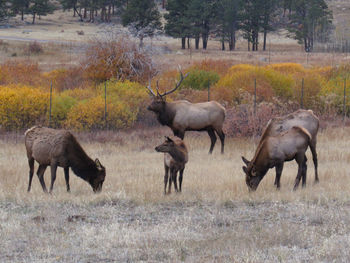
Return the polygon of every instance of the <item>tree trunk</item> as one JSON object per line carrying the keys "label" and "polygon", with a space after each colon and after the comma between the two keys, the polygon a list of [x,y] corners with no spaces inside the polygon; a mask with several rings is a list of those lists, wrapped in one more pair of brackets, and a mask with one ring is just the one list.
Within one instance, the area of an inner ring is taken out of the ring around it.
{"label": "tree trunk", "polygon": [[21,20],[24,21],[24,10],[21,10]]}
{"label": "tree trunk", "polygon": [[106,16],[105,13],[106,15],[106,10],[104,6],[101,10],[101,21],[104,22],[105,22],[105,18]]}
{"label": "tree trunk", "polygon": [[83,16],[85,20],[87,17],[87,8],[85,6],[84,11],[84,15]]}
{"label": "tree trunk", "polygon": [[185,49],[186,47],[186,37],[182,37],[181,39],[182,47],[180,48]]}
{"label": "tree trunk", "polygon": [[108,7],[108,13],[107,18],[108,22],[111,22],[111,8],[112,8],[110,4]]}
{"label": "tree trunk", "polygon": [[165,0],[162,0],[162,8],[165,9]]}
{"label": "tree trunk", "polygon": [[199,45],[200,37],[198,36],[196,37],[195,38],[195,49],[199,49]]}
{"label": "tree trunk", "polygon": [[248,51],[250,51],[250,40],[248,38],[247,42],[248,46]]}
{"label": "tree trunk", "polygon": [[32,24],[34,24],[35,23],[36,13],[33,13],[33,17]]}
{"label": "tree trunk", "polygon": [[143,40],[144,36],[141,34],[139,37],[140,41],[139,46],[139,48],[142,48],[144,44],[143,45]]}
{"label": "tree trunk", "polygon": [[266,46],[267,32],[266,28],[265,27],[264,32],[263,47],[263,51],[266,51]]}
{"label": "tree trunk", "polygon": [[222,37],[221,44],[221,50],[224,51],[225,49],[225,39],[226,38]]}

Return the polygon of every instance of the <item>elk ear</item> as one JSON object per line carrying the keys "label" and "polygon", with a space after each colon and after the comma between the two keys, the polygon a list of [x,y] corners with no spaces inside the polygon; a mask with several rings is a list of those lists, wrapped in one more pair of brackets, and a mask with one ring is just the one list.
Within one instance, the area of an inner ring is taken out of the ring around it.
{"label": "elk ear", "polygon": [[248,166],[250,163],[250,161],[249,161],[243,156],[241,156],[243,162]]}
{"label": "elk ear", "polygon": [[248,171],[246,166],[243,166],[242,168],[245,174],[248,174]]}
{"label": "elk ear", "polygon": [[170,137],[166,136],[165,137],[168,142],[173,142],[173,141]]}
{"label": "elk ear", "polygon": [[102,164],[100,163],[99,159],[96,159],[95,161],[96,167],[100,170],[104,169],[103,168]]}

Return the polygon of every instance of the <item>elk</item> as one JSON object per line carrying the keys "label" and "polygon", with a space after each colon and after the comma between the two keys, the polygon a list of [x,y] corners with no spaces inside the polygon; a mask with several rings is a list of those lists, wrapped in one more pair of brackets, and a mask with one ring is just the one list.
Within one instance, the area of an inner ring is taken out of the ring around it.
{"label": "elk", "polygon": [[172,129],[174,135],[184,140],[185,131],[207,131],[208,134],[211,140],[211,144],[209,154],[211,154],[214,148],[217,139],[216,134],[218,135],[221,141],[221,153],[224,154],[224,145],[225,135],[222,128],[225,118],[225,108],[215,101],[212,101],[200,103],[191,103],[186,100],[181,100],[170,102],[166,102],[166,96],[172,93],[180,87],[181,83],[188,75],[188,72],[184,77],[180,69],[180,81],[176,84],[175,88],[160,95],[158,88],[158,82],[156,88],[157,92],[157,96],[150,86],[146,87],[153,97],[153,100],[147,109],[155,113],[160,124],[168,126]]}
{"label": "elk", "polygon": [[[183,174],[185,167],[185,165],[188,161],[188,151],[186,145],[182,139],[175,137],[171,138],[167,137],[164,143],[154,148],[158,152],[164,152],[164,166],[165,170],[164,181],[164,194],[167,194],[166,189],[168,180],[169,181],[168,194],[172,193],[171,192],[171,185],[173,181],[174,187],[176,192],[182,192],[182,186]],[[177,174],[179,171],[179,191],[177,185]],[[168,175],[170,169],[170,178]]]}
{"label": "elk", "polygon": [[38,161],[39,165],[37,173],[40,183],[44,192],[48,192],[44,180],[44,173],[48,165],[51,167],[51,180],[50,193],[52,192],[54,183],[56,178],[56,171],[58,166],[64,168],[65,177],[67,192],[70,192],[69,177],[69,166],[77,176],[88,182],[91,186],[94,192],[100,192],[102,189],[102,185],[105,179],[106,171],[98,159],[94,161],[87,155],[73,135],[69,131],[63,130],[58,130],[50,128],[38,126],[34,126],[25,132],[25,143],[30,171],[29,172],[29,177],[28,192],[30,192],[34,170],[34,161]]}
{"label": "elk", "polygon": [[305,153],[308,147],[311,146],[312,136],[305,128],[298,126],[293,126],[292,128],[275,136],[266,136],[262,142],[259,145],[255,153],[253,160],[246,166],[242,167],[246,177],[246,183],[250,191],[254,191],[256,190],[260,182],[266,174],[269,169],[275,167],[276,169],[276,178],[277,188],[280,188],[280,179],[283,168],[284,162],[296,160],[298,167],[298,172],[295,181],[294,190],[296,190],[302,177],[302,185],[305,186],[306,180],[306,173],[307,169],[306,162]]}
{"label": "elk", "polygon": [[[267,137],[271,136],[275,136],[284,132],[290,129],[294,126],[299,126],[305,128],[309,132],[311,136],[310,149],[312,154],[315,171],[315,183],[319,182],[318,173],[318,162],[316,148],[317,139],[317,135],[319,127],[319,120],[314,114],[312,110],[300,109],[296,111],[287,115],[281,117],[277,117],[270,120],[264,129],[258,147]],[[279,188],[279,183],[280,178],[278,176],[277,169],[276,167],[276,172],[275,185]],[[243,162],[248,166],[250,162],[246,158],[242,157]],[[307,160],[306,155],[305,158]]]}

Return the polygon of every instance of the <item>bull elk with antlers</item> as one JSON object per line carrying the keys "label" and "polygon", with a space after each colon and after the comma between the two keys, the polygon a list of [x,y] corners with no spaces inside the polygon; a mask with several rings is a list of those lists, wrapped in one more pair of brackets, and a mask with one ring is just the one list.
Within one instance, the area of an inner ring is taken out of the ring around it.
{"label": "bull elk with antlers", "polygon": [[154,99],[147,109],[153,112],[157,115],[158,120],[162,125],[166,125],[172,129],[174,135],[182,139],[183,139],[186,131],[207,131],[211,140],[211,144],[209,152],[211,155],[217,139],[216,134],[218,135],[221,141],[221,153],[224,153],[224,145],[225,135],[222,128],[225,118],[225,108],[215,101],[212,101],[200,103],[191,103],[186,100],[181,100],[170,102],[166,102],[166,96],[172,93],[178,89],[183,81],[188,75],[188,72],[184,77],[180,69],[180,81],[176,84],[175,88],[162,94],[159,93],[158,82],[156,87],[157,95],[152,89],[150,85],[147,88]]}

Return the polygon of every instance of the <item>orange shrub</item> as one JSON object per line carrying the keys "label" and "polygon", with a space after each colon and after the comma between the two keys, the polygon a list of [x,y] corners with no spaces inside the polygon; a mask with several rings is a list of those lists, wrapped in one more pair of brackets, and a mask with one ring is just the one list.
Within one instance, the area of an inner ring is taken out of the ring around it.
{"label": "orange shrub", "polygon": [[29,60],[21,61],[16,62],[12,61],[8,61],[0,65],[0,85],[13,84],[23,84],[33,86],[35,85],[40,86],[41,82],[41,73],[39,69],[38,64],[33,62]]}

